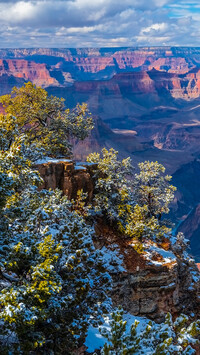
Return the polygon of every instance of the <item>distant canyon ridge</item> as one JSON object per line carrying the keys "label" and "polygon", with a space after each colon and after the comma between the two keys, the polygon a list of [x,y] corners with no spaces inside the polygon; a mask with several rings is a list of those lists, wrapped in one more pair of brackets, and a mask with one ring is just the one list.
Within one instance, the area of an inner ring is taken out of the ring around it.
{"label": "distant canyon ridge", "polygon": [[175,201],[172,207],[171,217],[191,241],[192,253],[200,263],[200,191],[199,187],[200,177],[200,48],[174,47],[146,47],[144,48],[118,48],[50,49],[46,48],[30,49],[0,49],[0,95],[9,93],[13,86],[21,86],[24,82],[31,81],[38,86],[46,88],[49,93],[66,99],[66,106],[73,107],[79,102],[86,102],[95,120],[95,127],[90,137],[83,142],[74,142],[74,155],[77,160],[83,160],[91,151],[100,151],[103,146],[108,148],[113,147],[119,151],[120,157],[131,156],[134,165],[143,160],[157,160],[165,166],[168,173],[173,174],[173,182],[178,188]]}

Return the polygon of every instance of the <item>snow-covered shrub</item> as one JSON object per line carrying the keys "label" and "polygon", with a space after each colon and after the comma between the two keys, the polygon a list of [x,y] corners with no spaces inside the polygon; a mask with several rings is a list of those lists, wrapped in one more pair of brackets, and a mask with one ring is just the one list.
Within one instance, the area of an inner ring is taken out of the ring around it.
{"label": "snow-covered shrub", "polygon": [[[69,354],[73,348],[82,343],[89,324],[97,324],[101,321],[102,313],[106,310],[109,303],[107,293],[110,282],[110,278],[104,266],[103,258],[100,251],[96,250],[92,242],[93,230],[75,210],[66,197],[63,197],[61,191],[37,191],[37,185],[41,180],[37,171],[32,170],[32,160],[34,156],[24,134],[15,134],[17,128],[15,119],[10,115],[0,129],[0,140],[1,144],[0,157],[0,195],[1,199],[0,210],[0,325],[0,339],[1,353],[10,354],[28,354],[33,351],[52,354],[65,353]],[[16,127],[13,131],[4,129],[6,124],[11,124],[11,128]]]}
{"label": "snow-covered shrub", "polygon": [[158,239],[171,231],[171,230],[162,219],[162,215],[169,212],[169,203],[173,200],[175,187],[169,184],[171,177],[165,174],[165,168],[157,162],[151,162],[147,161],[138,165],[140,172],[137,174],[133,174],[130,158],[125,159],[121,161],[117,159],[117,152],[113,149],[108,150],[102,149],[102,156],[98,153],[90,154],[87,159],[88,162],[96,164],[94,167],[95,173],[95,183],[94,206],[95,212],[107,217],[111,221],[115,221],[120,231],[125,235],[140,241],[146,239]]}
{"label": "snow-covered shrub", "polygon": [[134,355],[132,354],[141,355],[171,355],[180,354],[189,355],[197,353],[192,346],[200,344],[200,321],[191,322],[186,315],[181,315],[173,322],[171,314],[168,313],[164,322],[160,324],[155,323],[150,321],[144,330],[137,330],[140,321],[135,320],[135,323],[131,327],[130,331],[127,331],[126,325],[126,321],[123,320],[123,311],[119,308],[117,311],[112,313],[112,319],[110,323],[110,330],[102,328],[100,328],[100,332],[107,340],[101,351],[101,355]]}

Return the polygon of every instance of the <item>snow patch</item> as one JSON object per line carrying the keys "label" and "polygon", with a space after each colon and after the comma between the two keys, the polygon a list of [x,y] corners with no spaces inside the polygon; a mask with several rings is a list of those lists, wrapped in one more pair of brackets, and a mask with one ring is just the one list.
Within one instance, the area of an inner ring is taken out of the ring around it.
{"label": "snow patch", "polygon": [[68,159],[61,158],[57,159],[56,159],[49,157],[45,157],[42,159],[38,159],[38,160],[34,162],[34,164],[39,165],[48,163],[52,163],[67,162],[72,162],[72,160]]}
{"label": "snow patch", "polygon": [[[147,260],[149,260],[150,263],[157,265],[161,265],[169,263],[174,262],[176,261],[176,257],[174,253],[170,250],[166,250],[162,248],[160,248],[156,245],[145,245],[144,243],[144,249],[146,246],[145,252],[146,252],[145,256]],[[152,257],[156,255],[160,255],[162,258],[163,259],[159,261],[157,260],[153,260]]]}

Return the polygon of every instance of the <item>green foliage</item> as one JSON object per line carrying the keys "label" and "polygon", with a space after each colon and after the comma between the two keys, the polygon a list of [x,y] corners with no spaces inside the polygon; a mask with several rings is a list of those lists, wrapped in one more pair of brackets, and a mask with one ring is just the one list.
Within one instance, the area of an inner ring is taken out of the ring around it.
{"label": "green foliage", "polygon": [[18,127],[16,123],[16,119],[12,115],[2,116],[0,114],[0,184],[0,213],[2,212],[2,208],[7,204],[9,204],[9,200],[14,198],[15,194],[18,193],[28,186],[32,185],[36,185],[40,183],[41,179],[37,171],[34,171],[31,167],[32,162],[31,162],[30,158],[39,154],[38,150],[34,149],[34,154],[31,150],[36,147],[27,147],[25,144],[25,136],[19,134]]}
{"label": "green foliage", "polygon": [[23,85],[23,87],[19,88],[14,87],[10,95],[5,95],[0,98],[0,101],[5,109],[6,113],[16,117],[16,120],[20,133],[26,132],[26,144],[28,145],[34,142],[39,146],[44,148],[47,154],[56,155],[71,155],[71,149],[70,140],[74,137],[81,139],[85,138],[93,127],[92,124],[92,118],[88,112],[86,104],[79,105],[79,103],[74,110],[65,109],[64,100],[53,96],[48,96],[48,93],[43,89],[34,85],[30,82]]}
{"label": "green foliage", "polygon": [[147,205],[139,206],[137,203],[134,207],[134,210],[130,212],[130,213],[127,217],[127,222],[125,232],[126,235],[141,242],[144,240],[148,239],[153,240],[156,238],[158,240],[165,235],[169,234],[171,230],[171,229],[167,227],[164,223],[153,216],[149,216],[149,212],[148,207]]}
{"label": "green foliage", "polygon": [[140,347],[139,343],[140,339],[137,335],[136,329],[139,323],[137,320],[131,327],[130,334],[127,334],[126,331],[127,322],[123,320],[123,311],[120,307],[117,311],[111,314],[112,319],[110,323],[110,330],[103,328],[100,329],[101,334],[107,339],[108,343],[106,343],[101,351],[101,355],[131,355],[135,353]]}
{"label": "green foliage", "polygon": [[101,351],[101,355],[130,355],[134,354],[141,355],[175,355],[182,354],[189,355],[197,353],[192,346],[200,344],[200,321],[191,322],[187,316],[183,315],[180,316],[173,322],[171,314],[168,313],[164,322],[159,324],[150,321],[144,330],[138,330],[139,321],[135,320],[135,322],[131,327],[130,331],[127,330],[126,321],[123,321],[123,311],[120,309],[112,314],[112,319],[110,323],[110,330],[106,329],[100,329],[101,334],[108,340]]}
{"label": "green foliage", "polygon": [[9,337],[10,332],[14,332],[16,339],[9,346],[10,351],[17,351],[22,354],[39,348],[51,350],[57,354],[64,354],[76,347],[85,334],[90,323],[98,324],[101,319],[102,312],[106,310],[107,298],[106,294],[108,285],[110,281],[109,276],[106,272],[100,252],[94,248],[92,240],[92,230],[76,212],[71,212],[71,205],[66,197],[61,197],[61,192],[41,192],[26,190],[15,201],[15,208],[20,210],[18,216],[7,213],[9,220],[9,238],[1,235],[1,257],[4,263],[3,274],[7,279],[12,274],[10,285],[1,291],[0,298],[1,307],[0,317],[3,321],[4,340]]}
{"label": "green foliage", "polygon": [[88,156],[87,161],[91,163],[96,164],[95,184],[95,195],[94,200],[95,212],[99,213],[107,217],[111,221],[116,221],[122,225],[123,225],[127,215],[129,212],[132,204],[131,197],[131,183],[128,179],[132,173],[132,168],[130,158],[124,159],[120,162],[117,158],[118,152],[113,149],[108,150],[104,148],[102,151],[102,159],[99,153],[93,153]]}
{"label": "green foliage", "polygon": [[[92,240],[93,230],[86,225],[82,217],[74,211],[71,203],[58,191],[37,191],[37,184],[42,181],[38,173],[32,169],[33,161],[40,152],[36,149],[32,153],[33,145],[27,138],[28,132],[20,133],[20,128],[15,118],[10,114],[6,116],[1,116],[0,139],[1,148],[0,154],[0,255],[1,290],[0,295],[0,315],[1,331],[0,338],[1,354],[27,354],[33,353],[70,354],[83,340],[90,322],[97,325],[101,320],[102,314],[107,309],[107,291],[109,287],[110,278],[105,269],[101,253],[95,249]],[[80,207],[84,208],[80,201]]]}
{"label": "green foliage", "polygon": [[[175,188],[169,184],[171,177],[164,175],[165,169],[162,165],[155,162],[145,162],[139,164],[140,174],[133,174],[133,170],[131,165],[130,158],[119,161],[117,158],[117,152],[113,149],[108,150],[102,149],[102,157],[97,153],[90,154],[86,161],[94,164],[95,178],[95,186],[94,211],[108,218],[108,220],[117,224],[120,232],[126,236],[137,240],[139,243],[146,239],[159,239],[164,235],[170,233],[171,229],[166,225],[166,221],[162,219],[163,214],[169,213],[169,203],[173,200]],[[138,250],[141,249],[139,245],[137,245]]]}
{"label": "green foliage", "polygon": [[162,165],[157,162],[152,162],[146,161],[139,164],[140,173],[135,175],[134,186],[135,184],[135,194],[137,203],[141,206],[147,206],[149,218],[153,217],[160,220],[163,214],[167,214],[169,211],[169,203],[173,200],[174,196],[175,187],[169,184],[172,177],[168,175],[164,175],[165,169]]}

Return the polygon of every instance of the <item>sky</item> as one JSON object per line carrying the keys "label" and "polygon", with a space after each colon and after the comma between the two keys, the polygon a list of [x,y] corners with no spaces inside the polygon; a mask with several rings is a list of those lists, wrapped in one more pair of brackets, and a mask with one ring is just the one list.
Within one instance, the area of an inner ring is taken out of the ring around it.
{"label": "sky", "polygon": [[152,46],[200,46],[200,1],[190,0],[26,0],[22,1],[14,0],[0,0],[0,48],[22,48],[45,47],[61,48],[84,47],[119,47]]}

